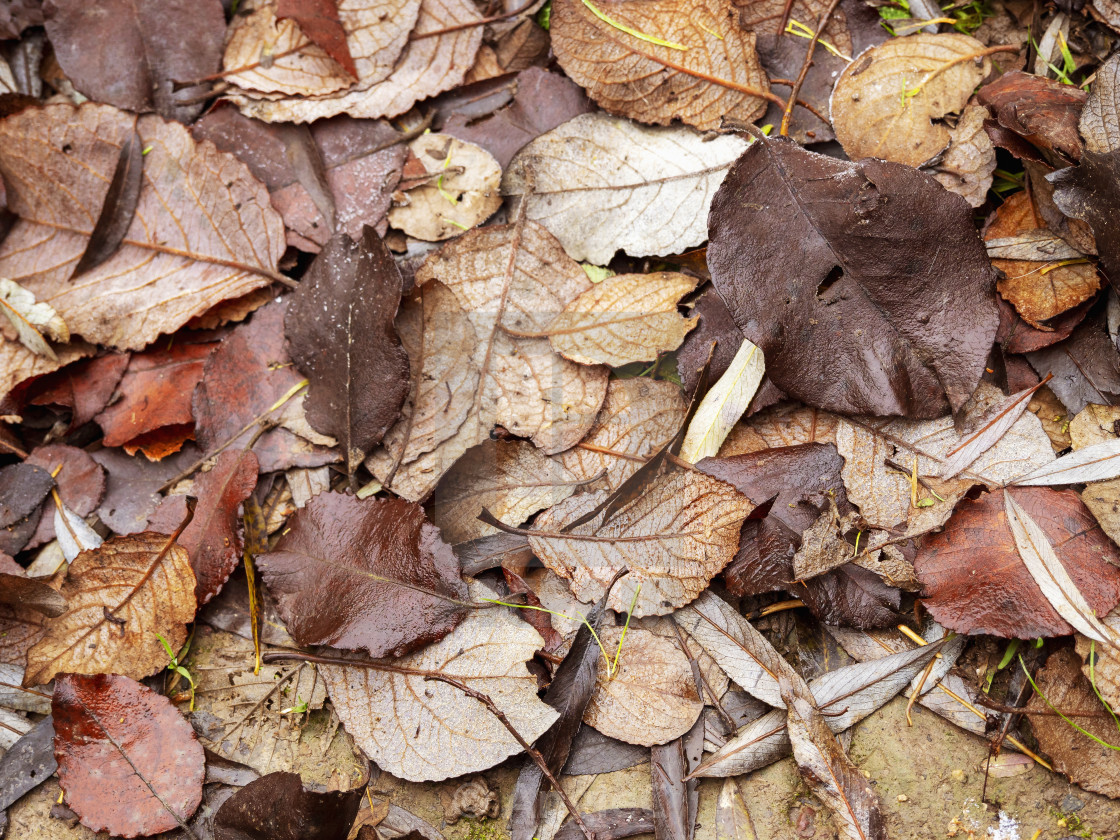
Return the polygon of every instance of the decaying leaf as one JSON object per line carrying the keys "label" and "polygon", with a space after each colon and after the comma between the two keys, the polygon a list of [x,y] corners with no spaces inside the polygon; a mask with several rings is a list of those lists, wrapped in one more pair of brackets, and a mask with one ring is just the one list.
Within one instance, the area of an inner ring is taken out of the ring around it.
{"label": "decaying leaf", "polygon": [[57,362],[58,357],[45,338],[64,343],[69,341],[69,331],[64,321],[50,305],[36,301],[34,295],[27,290],[10,280],[0,277],[0,309],[16,332],[20,342],[31,351]]}
{"label": "decaying leaf", "polygon": [[750,123],[763,114],[769,86],[755,50],[755,35],[740,26],[738,9],[728,0],[703,0],[687,15],[681,15],[673,0],[655,0],[640,4],[629,4],[613,0],[559,0],[554,4],[551,22],[552,45],[561,66],[604,110],[647,123],[666,124],[676,119],[703,130],[721,129],[725,116],[742,123]]}
{"label": "decaying leaf", "polygon": [[[1120,409],[1109,406],[1090,405],[1070,421],[1069,430],[1073,451],[1071,455],[1076,456],[1086,448],[1109,443],[1118,439],[1114,429],[1115,420],[1120,419]],[[1115,541],[1120,534],[1120,478],[1090,483],[1081,494],[1082,500],[1092,513],[1106,534]]]}
{"label": "decaying leaf", "polygon": [[1054,375],[1047,385],[1071,414],[1077,414],[1090,404],[1110,405],[1120,400],[1120,357],[1106,329],[1103,314],[1097,311],[1075,328],[1069,338],[1038,351],[1028,353],[1026,357],[1039,376]]}
{"label": "decaying leaf", "polygon": [[[874,160],[853,164],[814,154],[784,139],[757,141],[735,165],[716,195],[709,218],[708,260],[714,284],[744,334],[764,351],[768,375],[782,391],[811,405],[845,412],[932,418],[963,405],[978,382],[998,326],[998,312],[992,292],[993,270],[973,227],[969,205],[923,173],[898,164]],[[934,255],[916,261],[914,253]]]}
{"label": "decaying leaf", "polygon": [[335,235],[311,264],[285,315],[285,333],[293,360],[311,381],[306,401],[307,419],[318,432],[338,438],[345,456],[348,471],[352,476],[370,450],[396,421],[408,390],[408,361],[393,326],[404,283],[390,253],[373,230],[367,227],[358,242],[343,234]]}
{"label": "decaying leaf", "polygon": [[762,350],[744,338],[728,368],[703,398],[690,424],[681,447],[681,457],[691,463],[716,455],[733,427],[744,414],[758,390],[766,370]]}
{"label": "decaying leaf", "polygon": [[258,566],[294,639],[301,645],[326,644],[341,648],[363,648],[374,656],[400,656],[448,635],[468,613],[467,590],[459,578],[457,559],[417,505],[399,500],[366,499],[329,492],[314,497],[303,509],[294,514],[275,549],[257,558]]}
{"label": "decaying leaf", "polygon": [[1080,133],[1084,139],[1086,148],[1095,153],[1106,153],[1120,148],[1120,55],[1115,54],[1096,70],[1096,80],[1091,88],[1080,117],[1079,123]]}
{"label": "decaying leaf", "polygon": [[1078,160],[1081,155],[1081,140],[1078,134],[1078,123],[1087,95],[1078,87],[1020,71],[1009,71],[980,89],[977,98],[980,104],[988,107],[999,126],[1021,137],[1030,144],[1044,153],[1047,159],[1059,165]]}
{"label": "decaying leaf", "polygon": [[957,33],[928,34],[922,33],[887,41],[862,53],[841,73],[831,98],[831,118],[836,135],[850,159],[877,158],[918,166],[944,150],[950,144],[951,132],[941,121],[945,115],[963,110],[975,87],[990,73],[991,65],[985,45],[970,36]]}
{"label": "decaying leaf", "polygon": [[986,201],[997,164],[995,149],[983,126],[988,112],[980,106],[967,105],[962,111],[956,126],[952,131],[950,144],[940,163],[933,171],[933,177],[949,190],[962,196],[974,207],[981,207]]}
{"label": "decaying leaf", "polygon": [[514,198],[513,211],[526,201],[526,217],[539,222],[558,238],[571,258],[604,266],[619,249],[632,256],[663,255],[684,251],[705,241],[704,219],[716,191],[736,157],[747,147],[743,139],[728,135],[710,139],[684,127],[650,128],[599,113],[578,116],[527,144],[514,158],[503,176],[502,193]]}
{"label": "decaying leaf", "polygon": [[480,224],[492,215],[501,204],[500,183],[502,173],[497,161],[485,150],[473,144],[448,135],[434,133],[421,135],[409,144],[409,149],[429,175],[424,182],[404,193],[399,204],[389,210],[388,217],[391,226],[409,235],[428,241],[440,241],[454,237]]}
{"label": "decaying leaf", "polygon": [[[617,673],[610,674],[607,656],[599,657],[598,681],[584,715],[584,722],[606,735],[626,742],[649,746],[666,743],[680,737],[692,727],[703,708],[688,660],[674,640],[637,628],[629,628],[624,641]],[[600,636],[606,653],[613,659],[623,628],[602,629]]]}
{"label": "decaying leaf", "polygon": [[68,805],[88,828],[128,838],[155,834],[181,826],[190,818],[201,801],[204,772],[204,753],[189,723],[163,696],[125,676],[113,674],[90,676],[67,674],[58,679],[52,704],[59,778]]}
{"label": "decaying leaf", "polygon": [[487,769],[522,749],[505,728],[481,703],[448,684],[425,678],[422,673],[434,672],[456,678],[490,697],[522,737],[532,743],[554,723],[559,714],[536,696],[536,679],[525,666],[543,642],[535,630],[503,608],[472,611],[450,635],[420,651],[397,661],[393,665],[419,673],[395,673],[354,666],[323,665],[321,671],[338,715],[361,749],[386,772],[411,781],[436,781]]}
{"label": "decaying leaf", "polygon": [[363,802],[364,784],[349,790],[321,792],[307,789],[298,773],[270,773],[251,782],[224,802],[215,819],[215,840],[345,840]]}
{"label": "decaying leaf", "polygon": [[616,573],[625,566],[631,571],[612,588],[608,607],[627,612],[640,585],[633,611],[634,616],[663,615],[693,600],[734,555],[738,547],[740,527],[754,505],[731,486],[696,471],[674,471],[648,484],[640,495],[604,523],[602,513],[589,522],[564,533],[564,526],[596,508],[607,496],[609,491],[597,491],[573,496],[541,515],[528,535],[534,552],[548,568],[570,581],[573,593],[582,601],[592,601],[602,596]]}
{"label": "decaying leaf", "polygon": [[[32,451],[24,463],[40,467],[55,476],[56,488],[61,499],[63,508],[69,510],[69,517],[79,518],[87,516],[96,510],[103,497],[107,484],[104,470],[85,450],[64,444],[47,444]],[[59,505],[51,504],[49,509],[45,509],[33,536],[24,548],[33,548],[47,543],[61,534],[55,526]]]}
{"label": "decaying leaf", "polygon": [[756,831],[738,779],[727,778],[721,788],[716,806],[715,825],[715,840],[758,840]]}
{"label": "decaying leaf", "polygon": [[178,650],[187,637],[186,625],[195,618],[195,579],[186,550],[173,543],[167,535],[149,532],[135,535],[115,537],[74,560],[61,590],[70,605],[67,612],[49,623],[45,634],[28,653],[25,685],[39,685],[50,681],[57,673],[118,674],[143,678],[167,666],[167,656],[157,635],[162,634],[173,650]]}
{"label": "decaying leaf", "polygon": [[1047,176],[1047,181],[1054,186],[1053,201],[1065,216],[1085,222],[1091,228],[1100,258],[1100,267],[1114,289],[1120,284],[1120,222],[1111,211],[1120,198],[1120,150],[1101,154],[1085,149],[1078,166],[1058,170]]}
{"label": "decaying leaf", "polygon": [[66,599],[45,582],[20,575],[0,571],[0,602],[18,609],[28,609],[50,617],[56,617],[64,613],[67,607]]}

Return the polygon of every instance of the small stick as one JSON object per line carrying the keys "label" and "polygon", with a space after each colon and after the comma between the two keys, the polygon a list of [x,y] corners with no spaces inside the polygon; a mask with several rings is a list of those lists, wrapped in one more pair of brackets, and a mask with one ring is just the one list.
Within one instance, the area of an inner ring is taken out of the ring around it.
{"label": "small stick", "polygon": [[780,136],[788,136],[790,123],[794,106],[803,84],[812,65],[812,60],[816,45],[832,13],[839,4],[840,0],[832,0],[820,17],[814,34],[809,43],[803,64],[787,100],[779,132]]}

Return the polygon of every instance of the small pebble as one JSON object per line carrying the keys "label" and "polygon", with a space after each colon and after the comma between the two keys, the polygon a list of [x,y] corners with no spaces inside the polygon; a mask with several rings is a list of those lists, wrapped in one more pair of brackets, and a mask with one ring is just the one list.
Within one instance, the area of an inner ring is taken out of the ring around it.
{"label": "small pebble", "polygon": [[897,796],[897,801],[901,803],[904,802],[908,801],[909,797],[905,794],[901,794]]}
{"label": "small pebble", "polygon": [[963,783],[967,780],[967,776],[964,770],[960,769],[955,769],[950,773],[953,779],[958,782]]}

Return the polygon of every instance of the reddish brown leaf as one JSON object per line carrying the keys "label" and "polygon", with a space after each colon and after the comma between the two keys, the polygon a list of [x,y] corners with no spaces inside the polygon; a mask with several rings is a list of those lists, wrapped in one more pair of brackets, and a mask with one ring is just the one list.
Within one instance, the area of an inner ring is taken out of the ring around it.
{"label": "reddish brown leaf", "polygon": [[46,631],[46,619],[39,613],[25,609],[18,609],[0,603],[0,664],[17,665],[22,668],[26,665],[28,651],[42,638]]}
{"label": "reddish brown leaf", "polygon": [[390,253],[373,229],[367,228],[358,242],[343,233],[333,237],[307,271],[285,315],[285,331],[293,360],[311,382],[305,405],[311,427],[340,441],[349,474],[353,475],[371,448],[397,420],[410,386],[409,363],[393,325],[404,283]]}
{"label": "reddish brown leaf", "polygon": [[[52,474],[58,469],[55,479],[59,494],[64,505],[80,517],[84,517],[96,510],[105,491],[106,480],[103,468],[85,450],[62,444],[52,444],[35,448],[24,463],[38,466]],[[48,511],[40,520],[34,535],[25,548],[33,548],[48,542],[55,537],[53,512]]]}
{"label": "reddish brown leaf", "polygon": [[54,589],[41,580],[31,579],[22,574],[0,572],[0,603],[8,604],[17,609],[29,609],[50,617],[56,617],[66,611],[66,600]]}
{"label": "reddish brown leaf", "polygon": [[192,728],[166,698],[127,677],[116,675],[87,676],[67,673],[58,679],[52,703],[59,782],[65,793],[65,803],[80,816],[82,824],[94,831],[104,831],[127,838],[164,832],[186,823],[201,801],[205,766],[203,749]]}
{"label": "reddish brown leaf", "polygon": [[[963,501],[940,534],[925,537],[913,565],[923,587],[924,603],[940,624],[964,634],[987,633],[1003,637],[1028,638],[1069,635],[1074,629],[1058,615],[1023,564],[1007,522],[1002,491]],[[1032,487],[1007,491],[1047,535],[1065,569],[1097,615],[1105,615],[1120,599],[1120,549],[1108,539],[1075,492]]]}
{"label": "reddish brown leaf", "polygon": [[109,353],[101,356],[72,363],[61,370],[43,377],[32,386],[28,401],[34,405],[56,405],[72,409],[71,428],[76,428],[90,421],[105,408],[113,395],[129,363],[130,355],[126,353]]}
{"label": "reddish brown leaf", "polygon": [[1079,119],[1088,94],[1075,86],[1019,71],[1011,71],[1004,74],[993,82],[980,88],[977,95],[980,104],[987,106],[1000,126],[1013,132],[1048,154],[1054,164],[1080,160],[1082,145],[1079,133]]}
{"label": "reddish brown leaf", "polygon": [[155,348],[133,355],[118,387],[119,400],[108,407],[95,418],[105,433],[105,446],[121,446],[144,434],[169,425],[192,423],[191,398],[194,386],[201,380],[206,359],[215,348],[213,343],[175,344],[168,348]]}
{"label": "reddish brown leaf", "polygon": [[401,656],[448,635],[469,611],[466,588],[460,579],[458,561],[449,547],[440,540],[438,529],[426,521],[421,506],[398,500],[363,500],[335,493],[317,495],[290,519],[287,528],[274,550],[258,558],[258,566],[294,639],[301,645],[326,644],[342,648],[364,648],[373,656]]}
{"label": "reddish brown leaf", "polygon": [[356,80],[359,76],[347,43],[345,28],[339,19],[337,0],[277,0],[276,15],[277,20],[294,19],[304,34],[313,42],[324,49],[340,66]]}
{"label": "reddish brown leaf", "polygon": [[275,772],[252,781],[222,805],[215,820],[214,840],[345,840],[363,801],[364,784],[348,791],[317,792],[305,789],[299,774]]}

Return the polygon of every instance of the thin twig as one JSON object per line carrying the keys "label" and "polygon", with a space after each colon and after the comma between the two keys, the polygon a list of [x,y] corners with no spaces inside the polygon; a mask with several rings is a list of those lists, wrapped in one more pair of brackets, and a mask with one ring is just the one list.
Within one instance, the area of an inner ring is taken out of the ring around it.
{"label": "thin twig", "polygon": [[839,4],[840,0],[832,0],[820,17],[812,38],[809,43],[801,69],[790,93],[785,108],[779,132],[780,136],[787,136],[794,106],[803,84],[812,65],[812,60],[816,45],[832,13]]}
{"label": "thin twig", "polygon": [[578,810],[549,768],[541,753],[525,740],[490,696],[467,685],[460,680],[437,671],[412,669],[371,660],[349,659],[341,657],[312,655],[293,651],[274,651],[263,654],[263,662],[270,663],[282,661],[301,661],[345,667],[361,667],[408,676],[413,676],[440,681],[450,685],[483,704],[502,724],[531,758],[558,793],[572,817],[588,840],[596,840],[595,835],[583,820]]}
{"label": "thin twig", "polygon": [[528,10],[538,2],[538,0],[530,0],[513,10],[505,13],[436,30],[420,33],[414,33],[409,37],[409,41],[413,42],[427,38],[438,36],[491,23],[497,22],[517,16]]}

